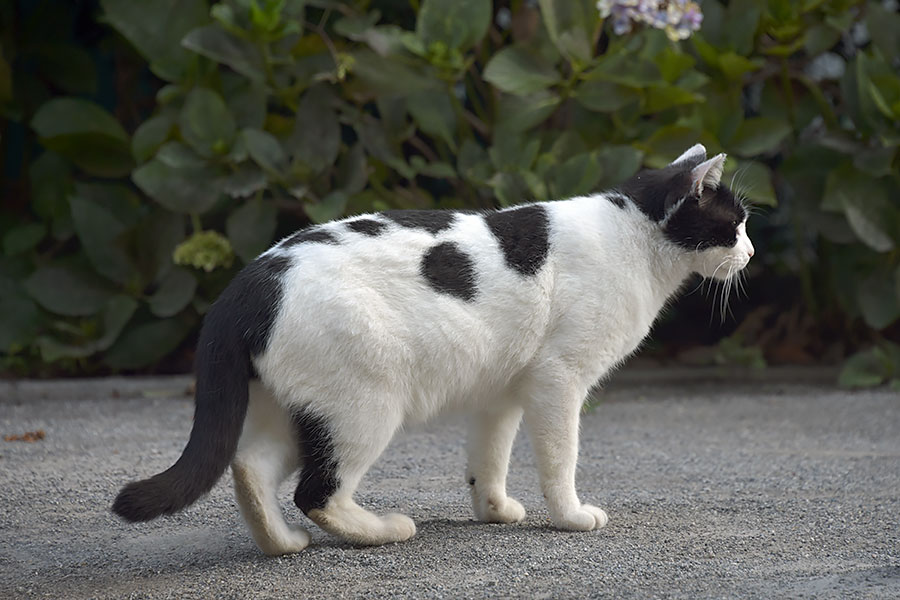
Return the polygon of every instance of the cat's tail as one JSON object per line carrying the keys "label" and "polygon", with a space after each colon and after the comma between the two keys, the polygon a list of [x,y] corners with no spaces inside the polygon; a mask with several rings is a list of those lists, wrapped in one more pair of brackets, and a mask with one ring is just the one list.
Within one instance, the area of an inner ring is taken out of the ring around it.
{"label": "cat's tail", "polygon": [[193,425],[189,440],[180,457],[169,469],[148,479],[130,483],[123,487],[112,505],[113,512],[129,521],[149,521],[161,515],[174,513],[190,505],[210,490],[222,475],[235,454],[248,407],[252,357],[265,348],[280,295],[280,276],[287,262],[261,258],[247,266],[225,290],[206,315],[197,346],[195,411]]}

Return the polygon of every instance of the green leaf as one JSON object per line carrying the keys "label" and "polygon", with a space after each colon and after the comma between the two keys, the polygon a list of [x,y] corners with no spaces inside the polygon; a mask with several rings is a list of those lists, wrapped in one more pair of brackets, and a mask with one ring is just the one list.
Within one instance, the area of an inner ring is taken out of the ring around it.
{"label": "green leaf", "polygon": [[659,128],[645,143],[638,147],[647,153],[645,161],[648,166],[655,168],[660,168],[664,167],[701,139],[701,131],[688,127],[672,125]]}
{"label": "green leaf", "polygon": [[221,96],[216,92],[207,88],[196,87],[188,95],[179,117],[179,123],[182,135],[197,153],[205,157],[225,154],[231,146],[236,132],[236,125],[232,116]]}
{"label": "green leaf", "polygon": [[551,181],[549,181],[549,191],[552,198],[561,199],[588,194],[595,190],[596,185],[604,175],[598,156],[594,153],[583,153],[572,157],[554,170]]}
{"label": "green leaf", "polygon": [[224,30],[220,25],[210,24],[192,30],[181,41],[182,46],[199,54],[231,68],[254,82],[263,82],[265,78],[264,60],[258,47],[247,40],[239,38]]}
{"label": "green leaf", "polygon": [[43,78],[49,79],[54,85],[69,94],[85,94],[92,95],[96,93],[97,75],[94,60],[85,48],[64,42],[52,41],[33,46],[29,53],[30,61]]}
{"label": "green leaf", "polygon": [[[755,204],[770,206],[775,206],[777,202],[773,185],[771,179],[771,170],[763,164],[755,161],[729,161],[726,165],[725,175],[728,179],[723,178],[723,182],[727,180],[735,196],[749,200]],[[735,168],[729,169],[732,164]]]}
{"label": "green leaf", "polygon": [[519,95],[530,94],[547,88],[561,81],[561,75],[548,63],[522,45],[514,45],[505,48],[496,53],[487,64],[484,73],[484,79],[503,91]]}
{"label": "green leaf", "polygon": [[76,232],[89,259],[98,273],[119,284],[127,284],[136,280],[138,273],[122,243],[121,237],[128,229],[130,225],[93,198],[96,194],[113,193],[124,203],[132,202],[131,194],[125,188],[109,186],[107,190],[99,189],[100,185],[81,185],[70,199],[71,213]]}
{"label": "green leaf", "polygon": [[561,98],[549,90],[542,90],[526,96],[518,96],[510,94],[501,94],[497,104],[497,135],[506,135],[498,132],[522,132],[544,122],[554,112],[561,102]]}
{"label": "green leaf", "polygon": [[646,100],[642,112],[645,114],[659,112],[674,106],[702,102],[704,98],[700,95],[682,89],[676,86],[671,86],[656,85],[645,88]]}
{"label": "green leaf", "polygon": [[[254,84],[236,76],[232,79],[223,77],[223,95],[238,127],[247,128],[262,129],[265,123],[268,95],[264,86],[260,84]],[[234,85],[225,85],[232,82]]]}
{"label": "green leaf", "polygon": [[268,171],[277,173],[283,170],[287,163],[287,158],[279,142],[273,135],[266,131],[258,129],[245,128],[241,133],[251,158],[260,166]]}
{"label": "green leaf", "polygon": [[450,48],[465,50],[478,43],[485,35],[490,24],[492,13],[492,2],[488,0],[455,0],[451,2],[443,0],[424,0],[418,15],[415,31],[427,47],[439,42]]}
{"label": "green leaf", "polygon": [[159,282],[173,266],[172,254],[175,248],[185,237],[185,217],[153,205],[150,212],[142,218],[136,227],[136,258],[137,265],[142,275],[142,280],[148,282]]}
{"label": "green leaf", "polygon": [[807,30],[804,47],[808,56],[815,56],[832,48],[840,39],[841,35],[841,31],[823,22],[815,25]]}
{"label": "green leaf", "polygon": [[581,82],[575,89],[574,99],[587,109],[600,112],[616,112],[632,102],[639,102],[641,98],[640,91],[611,81],[597,80],[589,80]]}
{"label": "green leaf", "polygon": [[244,198],[252,195],[261,190],[265,189],[268,183],[268,179],[264,171],[256,165],[247,163],[240,166],[237,170],[221,179],[221,183],[223,192],[233,198]]}
{"label": "green leaf", "polygon": [[140,163],[144,162],[152,157],[157,150],[168,138],[172,128],[173,122],[170,116],[166,114],[160,114],[145,121],[139,126],[132,137],[131,148],[134,158]]}
{"label": "green leaf", "polygon": [[255,199],[245,203],[231,214],[226,223],[226,231],[235,253],[246,263],[250,262],[270,246],[275,233],[277,210],[273,203]]}
{"label": "green leaf", "polygon": [[133,166],[128,137],[121,125],[103,108],[90,101],[73,98],[55,98],[41,105],[30,124],[41,139],[41,143],[47,148],[64,156],[89,173],[107,177],[115,177],[125,175]]}
{"label": "green leaf", "polygon": [[179,81],[185,76],[193,55],[180,45],[182,38],[190,31],[209,21],[207,0],[146,0],[139,2],[132,0],[101,0],[104,19],[130,42],[150,63],[151,71],[166,81]]}
{"label": "green leaf", "polygon": [[283,144],[290,156],[302,162],[316,173],[334,164],[340,149],[340,125],[332,105],[332,94],[323,86],[317,86],[306,92],[299,104],[292,132]]}
{"label": "green leaf", "polygon": [[542,16],[551,40],[563,55],[570,60],[585,63],[591,62],[592,54],[592,46],[591,39],[599,18],[596,2],[589,0],[539,0]]}
{"label": "green leaf", "polygon": [[3,291],[0,295],[0,353],[8,352],[12,345],[26,346],[39,330],[41,318],[40,312],[37,306],[21,284],[16,280],[0,275],[0,287]]}
{"label": "green leaf", "polygon": [[364,146],[361,142],[357,142],[347,153],[343,154],[338,166],[338,171],[336,175],[336,181],[341,185],[341,189],[349,195],[354,195],[362,191],[365,187],[368,180],[368,170],[367,159]]}
{"label": "green leaf", "polygon": [[138,302],[132,298],[122,295],[116,295],[108,302],[101,316],[102,334],[92,345],[93,352],[105,350],[114,343],[138,307]]}
{"label": "green leaf", "polygon": [[211,208],[221,195],[221,178],[214,172],[207,168],[178,168],[172,167],[155,158],[135,170],[132,174],[132,179],[141,190],[169,210],[182,213],[202,213]]}
{"label": "green leaf", "polygon": [[87,316],[95,314],[100,311],[112,296],[110,290],[93,274],[72,265],[46,265],[38,268],[25,282],[25,287],[31,296],[44,308],[56,314],[68,316]]}
{"label": "green leaf", "polygon": [[420,91],[444,87],[441,83],[432,77],[421,68],[418,63],[408,64],[393,56],[381,56],[367,49],[361,49],[351,54],[350,70],[363,84],[379,95],[391,96],[404,95]]}
{"label": "green leaf", "polygon": [[540,149],[540,139],[536,136],[530,137],[522,135],[507,135],[502,137],[494,139],[494,143],[488,152],[492,162],[498,170],[505,171],[521,170],[526,171],[530,169]]}
{"label": "green leaf", "polygon": [[895,243],[891,236],[891,226],[900,220],[896,206],[892,205],[883,187],[869,176],[854,169],[846,163],[828,174],[821,206],[823,210],[842,210],[850,226],[859,240],[877,252],[887,252],[894,248]]}
{"label": "green leaf", "polygon": [[637,172],[641,166],[643,155],[641,151],[630,146],[622,146],[608,145],[594,152],[600,165],[602,176],[596,185],[601,189],[608,189],[625,181]]}
{"label": "green leaf", "polygon": [[510,206],[526,202],[532,199],[532,193],[527,183],[521,174],[516,172],[502,172],[494,175],[490,180],[490,184],[501,206]]}
{"label": "green leaf", "polygon": [[408,110],[421,130],[444,141],[452,150],[456,152],[455,132],[457,128],[456,114],[447,92],[434,90],[411,94],[408,98]]}
{"label": "green leaf", "polygon": [[883,269],[879,269],[866,278],[857,290],[857,300],[865,322],[871,327],[876,330],[884,329],[900,318],[900,300],[896,293],[894,281],[891,273]]}
{"label": "green leaf", "polygon": [[865,11],[866,17],[866,24],[875,46],[879,49],[884,57],[889,60],[896,60],[900,55],[900,15],[887,9],[879,2],[870,0],[866,5]]}
{"label": "green leaf", "polygon": [[196,277],[189,271],[181,267],[175,267],[168,272],[153,295],[148,298],[148,306],[154,315],[164,318],[174,316],[187,306],[193,298],[197,287]]}
{"label": "green leaf", "polygon": [[753,51],[755,35],[760,18],[762,9],[765,4],[756,0],[733,0],[728,4],[727,17],[723,24],[723,35],[730,45],[738,54],[747,55]]}
{"label": "green leaf", "polygon": [[839,384],[844,387],[871,387],[879,385],[885,382],[900,371],[900,364],[895,357],[879,347],[875,347],[868,350],[862,351],[852,356],[845,362],[839,377]]}
{"label": "green leaf", "polygon": [[459,152],[457,156],[457,169],[460,175],[468,181],[474,183],[483,183],[490,177],[492,172],[489,157],[487,151],[474,140],[467,137],[462,144]]}
{"label": "green leaf", "polygon": [[12,256],[24,253],[32,249],[36,246],[43,240],[47,233],[47,229],[45,225],[40,223],[24,223],[11,228],[3,237],[3,246],[4,254],[8,256]]}
{"label": "green leaf", "polygon": [[127,369],[138,369],[152,364],[174,351],[185,338],[192,328],[193,320],[176,317],[167,319],[154,321],[130,328],[119,338],[106,354],[104,360],[105,364],[114,369],[122,370]]}
{"label": "green leaf", "polygon": [[156,159],[169,167],[177,169],[181,169],[202,168],[206,166],[207,161],[181,142],[172,140],[165,143],[160,147],[156,155]]}
{"label": "green leaf", "polygon": [[696,64],[696,60],[688,54],[679,51],[677,47],[667,46],[653,59],[666,83],[673,83],[679,79],[684,73]]}
{"label": "green leaf", "polygon": [[741,80],[745,74],[755,71],[762,67],[765,62],[761,59],[749,59],[732,52],[727,52],[718,56],[718,65],[727,78],[736,81]]}
{"label": "green leaf", "polygon": [[742,122],[728,145],[729,149],[738,156],[750,157],[771,152],[778,148],[780,144],[792,131],[791,127],[786,121],[765,117],[748,118]]}
{"label": "green leaf", "polygon": [[348,200],[347,194],[341,190],[334,190],[317,203],[313,204],[306,204],[305,211],[312,221],[316,223],[324,223],[341,217],[344,213]]}

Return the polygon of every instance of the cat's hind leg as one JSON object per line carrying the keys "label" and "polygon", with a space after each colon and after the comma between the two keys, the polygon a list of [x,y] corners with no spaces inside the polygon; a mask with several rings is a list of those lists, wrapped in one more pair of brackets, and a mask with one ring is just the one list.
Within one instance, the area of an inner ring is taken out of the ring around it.
{"label": "cat's hind leg", "polygon": [[522,409],[516,405],[477,414],[473,417],[470,427],[468,446],[468,463],[466,477],[470,490],[476,519],[487,522],[511,523],[521,521],[525,516],[525,510],[520,503],[506,494],[506,478],[511,450],[522,416]]}
{"label": "cat's hind leg", "polygon": [[308,407],[294,414],[294,424],[301,451],[303,466],[295,495],[295,504],[313,521],[326,531],[356,544],[375,545],[403,541],[413,536],[416,530],[414,522],[404,515],[395,513],[379,516],[359,506],[352,497],[361,479],[387,445],[400,424],[400,418],[380,412],[373,418],[347,412],[340,417],[327,418],[316,414]]}
{"label": "cat's hind leg", "polygon": [[296,439],[291,428],[289,412],[274,401],[270,393],[258,382],[251,382],[249,406],[244,428],[232,466],[237,501],[243,518],[259,548],[268,555],[282,555],[301,551],[310,543],[310,534],[298,525],[288,524],[285,520],[276,496],[280,484],[299,467]]}

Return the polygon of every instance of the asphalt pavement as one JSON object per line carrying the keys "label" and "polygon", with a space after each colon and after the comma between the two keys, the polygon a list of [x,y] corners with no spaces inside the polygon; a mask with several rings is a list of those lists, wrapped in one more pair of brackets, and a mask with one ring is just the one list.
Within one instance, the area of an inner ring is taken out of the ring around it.
{"label": "asphalt pavement", "polygon": [[372,548],[351,546],[320,531],[292,505],[289,483],[282,493],[285,514],[310,528],[314,543],[301,554],[271,559],[258,552],[239,516],[228,476],[207,497],[179,515],[136,526],[118,520],[108,509],[121,484],[166,469],[179,455],[191,426],[192,406],[188,378],[116,379],[51,382],[0,382],[0,437],[33,435],[0,443],[0,598],[591,598],[900,598],[900,394],[885,388],[853,392],[837,389],[820,373],[769,371],[737,379],[719,372],[637,371],[615,376],[583,418],[578,487],[582,500],[602,506],[611,517],[607,528],[586,534],[552,530],[538,487],[534,456],[524,434],[517,439],[507,486],[529,513],[525,521],[512,526],[474,523],[464,476],[464,426],[453,418],[399,435],[368,475],[357,495],[360,503],[378,512],[402,511],[417,521],[418,535],[405,543]]}

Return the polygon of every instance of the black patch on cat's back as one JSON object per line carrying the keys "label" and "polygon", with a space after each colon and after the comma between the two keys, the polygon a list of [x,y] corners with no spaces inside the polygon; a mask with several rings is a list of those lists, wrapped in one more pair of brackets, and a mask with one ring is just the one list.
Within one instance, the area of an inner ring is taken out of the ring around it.
{"label": "black patch on cat's back", "polygon": [[292,247],[304,243],[322,243],[335,245],[339,244],[338,239],[330,232],[323,229],[315,228],[304,229],[295,233],[281,243],[281,247],[286,248]]}
{"label": "black patch on cat's back", "polygon": [[391,210],[380,213],[403,227],[423,229],[432,234],[436,234],[452,226],[457,214],[455,211],[439,210]]}
{"label": "black patch on cat's back", "polygon": [[474,264],[470,257],[461,251],[456,243],[450,242],[444,242],[434,246],[423,256],[420,268],[421,273],[432,288],[441,293],[445,293],[459,298],[469,302],[475,298],[477,291],[475,284],[475,271]]}
{"label": "black patch on cat's back", "polygon": [[384,222],[366,218],[361,218],[347,223],[347,228],[354,232],[373,237],[380,235],[387,226]]}
{"label": "black patch on cat's back", "polygon": [[499,243],[507,265],[522,275],[530,276],[536,274],[546,261],[549,251],[549,221],[545,207],[538,205],[530,205],[519,208],[492,213],[484,217],[489,229]]}
{"label": "black patch on cat's back", "polygon": [[297,438],[302,469],[294,496],[295,505],[305,514],[314,509],[322,509],[329,499],[339,487],[339,481],[337,475],[338,464],[336,459],[333,439],[325,419],[306,410],[302,410],[293,415],[292,421]]}

